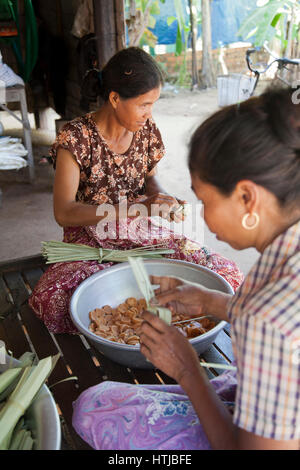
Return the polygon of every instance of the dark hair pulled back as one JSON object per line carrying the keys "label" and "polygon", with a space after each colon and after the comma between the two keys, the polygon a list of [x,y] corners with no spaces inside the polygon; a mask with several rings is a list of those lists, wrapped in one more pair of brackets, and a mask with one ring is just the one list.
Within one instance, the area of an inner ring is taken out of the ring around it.
{"label": "dark hair pulled back", "polygon": [[288,88],[276,88],[272,86],[261,95],[236,105],[229,106],[215,113],[197,128],[191,139],[188,160],[190,172],[196,175],[205,182],[213,185],[222,193],[229,196],[238,182],[244,179],[250,180],[270,191],[276,196],[281,206],[285,206],[300,202],[300,117],[299,90]]}
{"label": "dark hair pulled back", "polygon": [[118,93],[122,99],[127,99],[139,96],[151,90],[159,87],[163,82],[163,76],[155,60],[146,52],[142,49],[137,47],[129,47],[118,52],[110,59],[99,74],[100,88],[100,95],[104,101],[108,100],[110,92],[114,91]]}

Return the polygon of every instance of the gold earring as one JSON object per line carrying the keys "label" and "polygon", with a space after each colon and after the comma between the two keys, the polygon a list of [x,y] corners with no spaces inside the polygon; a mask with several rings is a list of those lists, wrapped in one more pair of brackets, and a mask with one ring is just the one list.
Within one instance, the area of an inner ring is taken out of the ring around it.
{"label": "gold earring", "polygon": [[[252,214],[249,213],[245,214],[245,215],[242,220],[242,225],[244,229],[248,230],[252,230],[256,228],[258,226],[260,219],[259,215],[255,212]],[[249,217],[252,217],[252,215],[255,219],[255,223],[252,225],[251,226],[247,225],[247,221]]]}

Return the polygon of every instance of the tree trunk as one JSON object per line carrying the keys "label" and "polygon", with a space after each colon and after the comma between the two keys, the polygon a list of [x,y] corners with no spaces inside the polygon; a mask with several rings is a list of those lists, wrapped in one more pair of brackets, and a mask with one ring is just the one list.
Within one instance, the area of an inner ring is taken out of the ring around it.
{"label": "tree trunk", "polygon": [[201,0],[202,8],[202,39],[203,45],[202,68],[202,81],[204,87],[212,87],[216,85],[216,79],[213,62],[212,55],[212,36],[211,19],[211,15],[210,0]]}
{"label": "tree trunk", "polygon": [[144,12],[136,9],[136,4],[135,0],[130,0],[129,17],[126,21],[127,26],[128,30],[129,42],[129,46],[134,46],[138,47],[144,32],[147,27],[149,19],[150,13],[150,9],[152,4],[152,0],[148,0],[147,4],[146,4]]}
{"label": "tree trunk", "polygon": [[197,36],[197,20],[196,7],[195,0],[189,0],[190,20],[191,27],[192,51],[192,89],[194,89],[198,87],[199,83],[198,71],[197,62],[197,54],[196,50]]}

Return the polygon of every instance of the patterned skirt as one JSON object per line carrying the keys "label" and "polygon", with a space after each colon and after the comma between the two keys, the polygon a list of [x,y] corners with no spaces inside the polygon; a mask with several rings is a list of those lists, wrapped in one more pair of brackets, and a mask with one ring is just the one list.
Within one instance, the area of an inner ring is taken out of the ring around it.
{"label": "patterned skirt", "polygon": [[[235,263],[183,236],[179,236],[168,229],[151,223],[151,232],[139,221],[135,223],[129,218],[128,220],[117,224],[113,230],[109,232],[109,237],[100,237],[97,226],[75,227],[65,228],[63,241],[67,243],[75,243],[110,249],[128,249],[148,245],[163,244],[166,248],[175,250],[173,254],[165,255],[167,258],[187,261],[204,266],[221,275],[230,283],[235,291],[243,281],[243,275]],[[115,263],[110,262],[100,263],[96,261],[78,261],[74,262],[65,262],[52,264],[41,277],[34,289],[29,299],[29,305],[35,313],[44,323],[52,333],[68,333],[75,334],[79,332],[71,320],[69,312],[69,305],[71,296],[80,283],[93,274],[110,267]],[[122,236],[125,232],[126,237]]]}

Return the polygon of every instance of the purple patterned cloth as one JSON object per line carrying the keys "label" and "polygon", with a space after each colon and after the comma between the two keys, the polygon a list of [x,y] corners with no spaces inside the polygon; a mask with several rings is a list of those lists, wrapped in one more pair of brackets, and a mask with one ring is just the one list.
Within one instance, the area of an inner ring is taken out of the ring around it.
{"label": "purple patterned cloth", "polygon": [[[73,404],[73,426],[77,433],[92,447],[97,450],[207,450],[211,449],[210,445],[192,405],[187,396],[179,385],[139,385],[117,382],[105,381],[84,391]],[[236,381],[234,372],[229,371],[210,381],[212,385],[221,399],[231,408],[235,397]]]}

